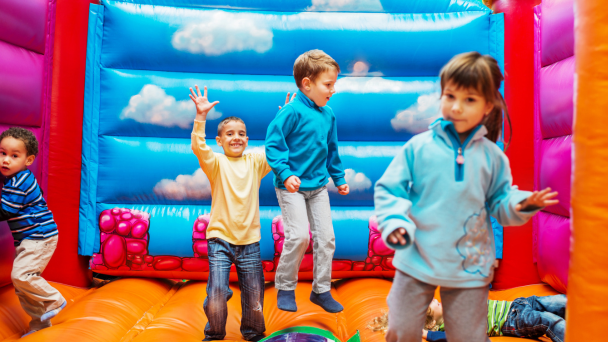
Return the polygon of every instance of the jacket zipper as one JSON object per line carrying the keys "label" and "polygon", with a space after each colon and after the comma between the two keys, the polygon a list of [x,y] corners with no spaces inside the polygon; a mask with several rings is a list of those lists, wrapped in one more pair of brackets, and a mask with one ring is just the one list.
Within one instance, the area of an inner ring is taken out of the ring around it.
{"label": "jacket zipper", "polygon": [[457,169],[456,180],[458,182],[463,181],[463,169],[465,160],[464,157],[462,147],[458,147],[456,160],[456,165],[455,165]]}

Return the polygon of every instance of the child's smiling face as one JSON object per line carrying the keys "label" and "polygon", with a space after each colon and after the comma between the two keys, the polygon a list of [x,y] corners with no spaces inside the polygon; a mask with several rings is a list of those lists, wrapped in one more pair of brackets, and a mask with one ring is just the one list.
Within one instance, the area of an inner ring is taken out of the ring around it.
{"label": "child's smiling face", "polygon": [[221,135],[216,138],[218,145],[222,147],[226,156],[234,158],[242,157],[244,151],[248,144],[248,138],[246,132],[246,127],[244,123],[237,121],[230,121],[225,123],[221,130]]}
{"label": "child's smiling face", "polygon": [[26,147],[24,141],[9,136],[0,141],[0,173],[6,177],[10,177],[19,172],[23,171],[34,162],[35,156],[33,155],[28,156]]}
{"label": "child's smiling face", "polygon": [[331,68],[319,74],[315,79],[315,81],[311,81],[307,78],[304,79],[302,83],[303,87],[303,91],[317,106],[321,107],[325,106],[336,91],[334,87],[338,76],[338,70]]}

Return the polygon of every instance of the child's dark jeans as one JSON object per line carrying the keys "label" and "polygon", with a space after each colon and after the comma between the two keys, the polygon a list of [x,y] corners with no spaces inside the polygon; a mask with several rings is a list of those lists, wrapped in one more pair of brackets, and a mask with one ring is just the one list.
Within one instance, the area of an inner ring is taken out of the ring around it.
{"label": "child's dark jeans", "polygon": [[503,326],[502,331],[505,336],[512,336],[537,338],[546,334],[553,342],[563,342],[565,334],[565,315],[567,299],[565,295],[556,295],[539,297],[533,296],[525,298],[518,298],[513,301],[506,321]]}
{"label": "child's dark jeans", "polygon": [[218,238],[210,238],[208,242],[208,253],[210,272],[207,287],[207,297],[204,302],[204,310],[208,320],[205,330],[205,340],[223,340],[226,334],[226,324],[228,312],[227,307],[227,301],[231,298],[233,293],[229,287],[229,277],[231,265],[235,264],[239,281],[239,286],[242,291],[241,295],[242,317],[240,330],[245,340],[257,340],[265,331],[265,326],[263,312],[264,290],[264,281],[259,242],[246,245],[234,245]]}

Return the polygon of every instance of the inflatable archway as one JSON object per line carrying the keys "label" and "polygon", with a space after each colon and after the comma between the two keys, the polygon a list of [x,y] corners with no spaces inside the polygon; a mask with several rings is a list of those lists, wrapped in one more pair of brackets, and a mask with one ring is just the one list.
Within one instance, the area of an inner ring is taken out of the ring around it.
{"label": "inflatable archway", "polygon": [[[224,117],[239,116],[248,124],[249,150],[262,150],[267,128],[286,92],[296,90],[292,75],[293,60],[304,51],[318,47],[333,56],[343,69],[331,105],[336,114],[341,156],[352,193],[348,196],[339,196],[332,183],[329,188],[337,245],[332,277],[392,276],[392,253],[381,241],[373,215],[373,187],[399,149],[412,135],[425,130],[438,116],[439,96],[438,71],[456,53],[473,50],[492,55],[503,64],[503,16],[493,14],[477,1],[459,5],[441,1],[427,4],[396,1],[369,1],[355,7],[324,2],[305,6],[297,1],[278,5],[271,1],[261,1],[249,8],[235,4],[230,10],[193,6],[181,1],[156,1],[152,4],[115,1],[104,1],[102,5],[92,5],[90,10],[83,129],[83,148],[80,202],[79,254],[92,256],[91,267],[94,272],[118,275],[197,279],[205,279],[208,269],[205,234],[211,198],[209,182],[192,154],[190,144],[194,107],[184,91],[195,84],[208,86],[210,99],[221,101],[208,117],[207,136],[216,136],[216,124]],[[262,180],[260,194],[262,235],[261,250],[267,280],[272,280],[283,245],[282,221],[271,176]],[[312,241],[300,269],[300,279],[310,279],[312,268]],[[369,50],[368,45],[372,41],[382,48]],[[346,8],[354,12],[336,12]]]}

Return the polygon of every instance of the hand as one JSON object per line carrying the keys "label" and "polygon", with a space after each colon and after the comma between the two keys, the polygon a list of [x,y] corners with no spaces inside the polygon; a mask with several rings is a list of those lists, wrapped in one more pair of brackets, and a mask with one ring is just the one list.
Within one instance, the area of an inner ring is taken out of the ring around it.
{"label": "hand", "polygon": [[[293,95],[290,100],[290,92],[288,92],[286,97],[285,104],[287,104],[296,97],[296,94],[295,91]],[[283,108],[281,107],[283,106],[279,106],[279,109]]]}
{"label": "hand", "polygon": [[559,201],[553,199],[559,194],[556,192],[550,192],[551,188],[547,187],[547,188],[541,191],[535,191],[528,198],[516,205],[515,209],[518,211],[529,211],[538,209],[542,208],[559,203]]}
{"label": "hand", "polygon": [[189,96],[195,104],[197,110],[196,119],[200,121],[205,121],[207,114],[213,107],[219,103],[219,100],[212,103],[209,102],[207,96],[207,86],[204,87],[204,95],[201,95],[200,89],[199,89],[198,85],[195,85],[196,93],[194,92],[192,88],[189,88],[191,92]]}
{"label": "hand", "polygon": [[424,329],[422,330],[423,332],[422,337],[425,339],[427,339],[428,334],[428,330]]}
{"label": "hand", "polygon": [[405,245],[407,242],[407,235],[408,237],[407,231],[403,228],[399,228],[395,230],[394,230],[387,238],[390,243],[393,244],[398,245],[396,244]]}
{"label": "hand", "polygon": [[340,195],[347,195],[349,192],[349,188],[348,184],[344,184],[342,185],[337,187],[338,191]]}
{"label": "hand", "polygon": [[298,191],[301,183],[300,179],[296,176],[292,175],[285,180],[284,184],[287,189],[290,193],[294,193]]}

